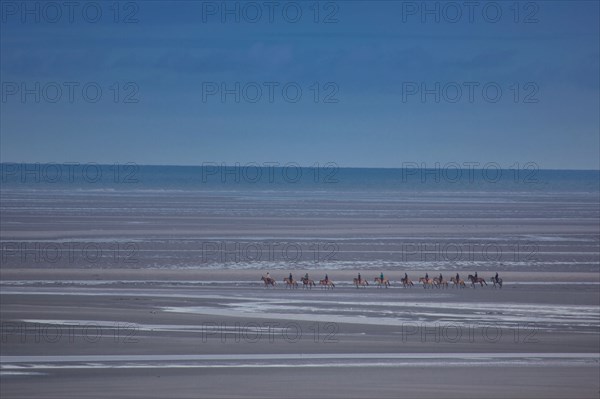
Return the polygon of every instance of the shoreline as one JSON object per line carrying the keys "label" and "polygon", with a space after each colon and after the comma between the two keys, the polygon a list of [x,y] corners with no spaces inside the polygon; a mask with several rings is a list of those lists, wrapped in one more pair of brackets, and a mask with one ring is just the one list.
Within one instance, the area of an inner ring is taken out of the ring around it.
{"label": "shoreline", "polygon": [[[212,282],[237,282],[260,283],[260,277],[269,270],[244,270],[184,269],[154,269],[150,268],[128,269],[84,269],[66,268],[44,269],[32,269],[1,268],[0,273],[0,283],[7,281],[58,281],[64,280],[73,281],[81,280],[98,281],[124,281],[128,282],[145,281],[167,282],[172,281],[182,282],[186,280],[197,282],[204,280]],[[600,273],[586,272],[501,272],[500,276],[507,285],[512,282],[521,283],[573,283],[582,282],[600,284]],[[370,282],[380,273],[373,271],[323,269],[318,271],[312,270],[290,269],[294,276],[299,277],[308,272],[311,279],[318,280],[328,274],[333,282],[352,283],[353,278],[359,273]],[[413,271],[407,272],[412,281],[417,285],[418,276],[424,276],[426,272],[433,278],[441,272],[446,279],[456,274],[457,270],[439,271],[424,270],[417,272]],[[387,278],[394,282],[398,282],[404,275],[404,271],[400,272],[382,270]],[[272,276],[278,282],[288,275],[289,271],[278,271],[271,271]],[[485,278],[487,282],[495,274],[491,272],[480,272],[479,276]],[[463,279],[474,271],[457,271]]]}

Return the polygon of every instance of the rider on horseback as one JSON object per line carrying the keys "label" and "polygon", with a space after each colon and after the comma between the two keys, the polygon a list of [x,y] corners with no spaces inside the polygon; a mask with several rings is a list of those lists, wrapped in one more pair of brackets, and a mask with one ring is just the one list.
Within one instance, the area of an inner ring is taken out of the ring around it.
{"label": "rider on horseback", "polygon": [[499,276],[497,272],[496,271],[495,278],[494,276],[496,283],[499,283]]}
{"label": "rider on horseback", "polygon": [[289,278],[289,284],[292,284],[293,280],[292,274],[290,271]]}
{"label": "rider on horseback", "polygon": [[358,282],[360,285],[361,281],[361,275],[359,271],[358,276]]}
{"label": "rider on horseback", "polygon": [[329,283],[328,274],[325,275],[325,281],[327,285]]}
{"label": "rider on horseback", "polygon": [[406,272],[405,271],[404,282],[405,283],[409,282],[408,281],[408,277]]}

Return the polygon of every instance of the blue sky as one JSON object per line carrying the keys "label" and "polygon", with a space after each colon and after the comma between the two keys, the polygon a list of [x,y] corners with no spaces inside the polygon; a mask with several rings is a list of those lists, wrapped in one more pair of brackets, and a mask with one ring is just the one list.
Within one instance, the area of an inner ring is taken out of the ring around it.
{"label": "blue sky", "polygon": [[2,0],[1,50],[0,155],[3,162],[82,162],[196,165],[206,162],[232,163],[295,162],[304,165],[329,162],[356,167],[401,167],[403,163],[495,162],[505,167],[533,162],[546,169],[598,169],[600,164],[599,3],[595,1],[477,2],[470,10],[461,2],[284,2],[278,2],[269,16],[269,2],[227,2],[228,12],[223,12],[223,2],[184,1],[176,2],[148,1],[120,2],[117,15],[112,1],[78,2],[74,9],[46,7],[43,2],[14,2]]}

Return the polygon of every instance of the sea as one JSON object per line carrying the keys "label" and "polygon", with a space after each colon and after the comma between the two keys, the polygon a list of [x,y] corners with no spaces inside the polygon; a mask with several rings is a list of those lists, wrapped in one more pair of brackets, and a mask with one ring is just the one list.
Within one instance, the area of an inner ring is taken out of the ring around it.
{"label": "sea", "polygon": [[588,194],[593,197],[600,194],[600,170],[552,170],[540,169],[535,163],[515,164],[508,170],[495,163],[482,164],[476,163],[449,163],[430,168],[422,168],[416,163],[400,168],[344,168],[333,163],[317,164],[307,167],[292,163],[285,164],[273,162],[226,165],[222,164],[205,164],[201,166],[172,166],[140,165],[132,163],[99,164],[95,163],[0,163],[1,186],[6,190],[61,190],[73,192],[79,190],[131,191],[192,192],[273,192],[281,194],[288,192],[307,196],[348,192],[387,199],[390,193],[439,192],[462,194],[494,193],[498,194],[545,193],[550,195],[563,193]]}

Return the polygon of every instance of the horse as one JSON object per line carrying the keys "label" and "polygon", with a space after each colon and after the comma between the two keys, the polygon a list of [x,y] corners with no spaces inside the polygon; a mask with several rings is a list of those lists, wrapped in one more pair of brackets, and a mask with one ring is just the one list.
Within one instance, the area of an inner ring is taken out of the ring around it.
{"label": "horse", "polygon": [[262,276],[261,279],[264,283],[266,288],[267,287],[270,285],[274,287],[275,283],[275,281],[273,278],[269,277]]}
{"label": "horse", "polygon": [[493,284],[493,288],[496,288],[497,285],[500,288],[502,288],[503,281],[502,278],[500,278],[496,279],[495,277],[491,277],[491,279],[490,279]]}
{"label": "horse", "polygon": [[359,281],[358,278],[354,278],[353,281],[353,282],[357,289],[358,287],[359,289],[359,285],[365,288],[369,285],[368,281],[365,279],[361,279],[359,283]]}
{"label": "horse", "polygon": [[302,278],[301,280],[303,284],[303,289],[310,288],[311,290],[313,286],[317,286],[316,285],[313,279]]}
{"label": "horse", "polygon": [[335,288],[335,284],[330,280],[327,280],[323,279],[319,281],[319,283],[322,287],[323,288],[327,289],[332,288],[332,289]]}
{"label": "horse", "polygon": [[456,277],[451,277],[450,279],[452,283],[454,283],[453,287],[456,288],[465,288],[465,284],[464,280],[461,279],[457,280]]}
{"label": "horse", "polygon": [[448,282],[445,280],[441,280],[437,277],[436,277],[432,280],[434,280],[434,285],[438,288],[443,287],[448,288]]}
{"label": "horse", "polygon": [[384,278],[383,280],[379,277],[375,277],[374,282],[377,283],[379,288],[383,285],[387,288],[391,285],[388,278]]}
{"label": "horse", "polygon": [[401,282],[403,285],[403,287],[410,287],[414,286],[413,282],[408,278],[403,278],[402,277]]}
{"label": "horse", "polygon": [[419,283],[422,283],[424,288],[427,288],[428,285],[431,289],[433,286],[433,281],[431,278],[427,279],[424,277],[420,277],[419,279]]}
{"label": "horse", "polygon": [[484,278],[480,277],[474,278],[476,277],[472,275],[468,275],[468,280],[471,281],[472,286],[475,287],[475,284],[478,283],[482,286],[485,284],[487,287],[487,283]]}
{"label": "horse", "polygon": [[286,285],[286,288],[298,288],[298,282],[295,280],[291,280],[288,278],[284,278],[283,281]]}

